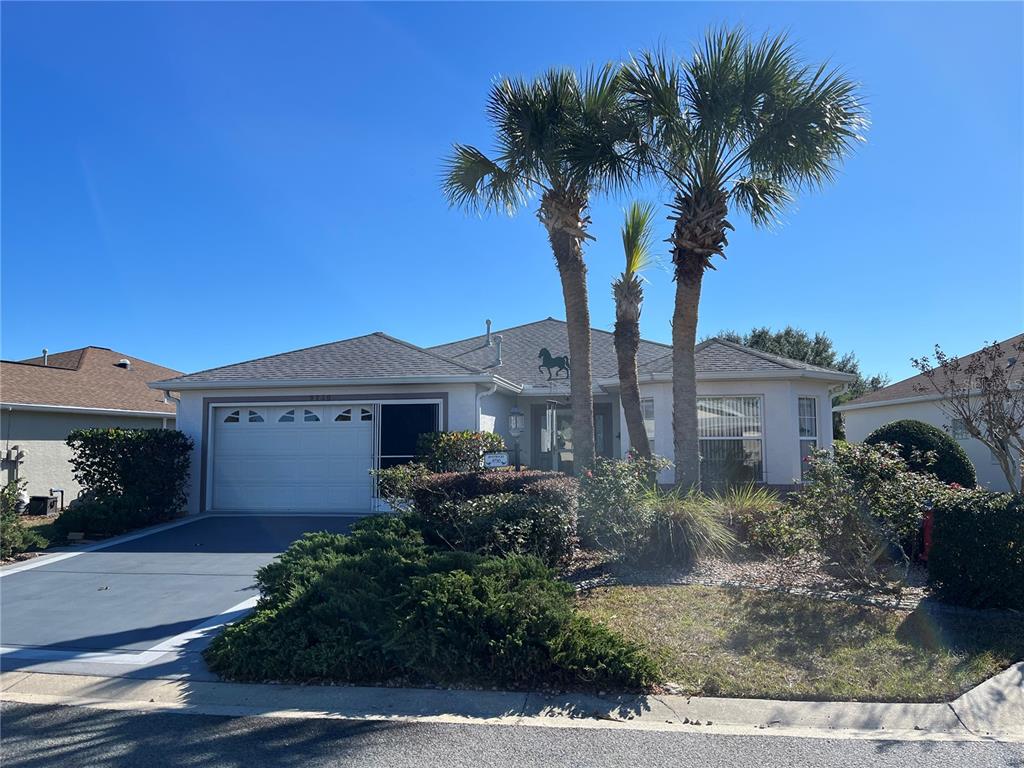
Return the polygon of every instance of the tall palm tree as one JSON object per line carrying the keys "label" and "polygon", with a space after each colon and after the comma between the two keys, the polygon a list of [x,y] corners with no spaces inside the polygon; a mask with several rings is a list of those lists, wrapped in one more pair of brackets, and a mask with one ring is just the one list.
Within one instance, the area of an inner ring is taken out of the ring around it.
{"label": "tall palm tree", "polygon": [[568,69],[554,69],[531,81],[509,77],[493,84],[485,110],[495,133],[496,152],[491,157],[473,146],[456,144],[446,162],[442,190],[451,205],[475,211],[519,211],[532,197],[539,196],[537,215],[546,230],[561,281],[567,325],[570,363],[570,399],[573,422],[574,470],[591,465],[595,456],[590,324],[583,242],[594,237],[587,233],[589,199],[596,190],[627,187],[637,173],[635,127],[624,107],[618,69],[609,65],[580,77]]}
{"label": "tall palm tree", "polygon": [[676,289],[673,323],[673,427],[677,485],[693,487],[700,483],[694,352],[702,279],[714,256],[725,257],[730,206],[743,212],[758,226],[771,225],[799,190],[819,187],[835,178],[838,163],[848,154],[867,125],[866,112],[859,98],[857,85],[838,70],[804,65],[784,36],[767,36],[754,43],[739,29],[710,32],[688,61],[678,61],[662,53],[643,52],[626,64],[623,74],[628,100],[643,128],[644,141],[655,171],[667,181],[673,193],[670,219],[674,221],[670,242]]}
{"label": "tall palm tree", "polygon": [[651,246],[655,208],[651,203],[633,202],[627,211],[622,230],[622,237],[625,259],[625,270],[611,285],[615,304],[616,320],[614,330],[614,344],[617,358],[620,398],[626,421],[631,447],[644,457],[651,458],[652,451],[644,424],[637,373],[637,360],[640,338],[639,323],[643,298],[643,289],[640,273],[652,263]]}

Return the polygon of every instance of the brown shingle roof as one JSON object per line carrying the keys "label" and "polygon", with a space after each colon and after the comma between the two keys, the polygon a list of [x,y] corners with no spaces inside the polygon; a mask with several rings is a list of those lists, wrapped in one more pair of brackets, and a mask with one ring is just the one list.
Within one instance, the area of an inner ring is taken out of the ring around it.
{"label": "brown shingle roof", "polygon": [[[925,396],[935,393],[924,374],[918,374],[875,391],[843,404],[839,409],[860,405],[864,405]],[[1011,350],[1024,339],[1024,334],[1019,334],[999,343],[1004,352],[1006,361],[1017,354]],[[1024,376],[1024,365],[1019,364],[1014,367],[1013,380],[1021,380]],[[965,366],[980,350],[960,357],[961,363]],[[927,388],[926,392],[919,391],[922,386]]]}
{"label": "brown shingle roof", "polygon": [[[763,371],[800,373],[805,372],[826,375],[834,375],[836,380],[853,379],[852,375],[754,349],[715,337],[697,344],[695,348],[695,366],[697,374],[759,373]],[[672,373],[672,354],[671,353],[637,367],[640,374]]]}
{"label": "brown shingle roof", "polygon": [[[175,414],[175,404],[163,402],[163,394],[148,387],[148,382],[178,376],[179,372],[105,348],[86,347],[49,355],[48,365],[44,366],[40,357],[19,361],[0,361],[0,402],[7,404],[29,404],[155,412]],[[122,359],[130,360],[131,366],[128,370],[116,364]]]}

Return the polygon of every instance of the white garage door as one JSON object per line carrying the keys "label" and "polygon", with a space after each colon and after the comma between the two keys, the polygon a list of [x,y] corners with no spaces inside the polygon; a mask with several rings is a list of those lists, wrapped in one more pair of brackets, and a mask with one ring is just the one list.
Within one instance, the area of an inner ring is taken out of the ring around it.
{"label": "white garage door", "polygon": [[374,426],[375,409],[370,405],[310,405],[293,406],[251,406],[216,408],[213,412],[214,451],[212,472],[213,510],[306,512],[367,511],[371,505]]}

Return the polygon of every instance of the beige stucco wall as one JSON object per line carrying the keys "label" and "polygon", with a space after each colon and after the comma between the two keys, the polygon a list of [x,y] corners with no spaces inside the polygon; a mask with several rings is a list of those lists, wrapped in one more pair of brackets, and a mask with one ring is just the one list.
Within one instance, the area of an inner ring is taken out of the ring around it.
{"label": "beige stucco wall", "polygon": [[[71,451],[65,441],[69,433],[75,429],[96,428],[160,428],[164,426],[164,419],[156,418],[12,410],[5,407],[0,412],[0,437],[4,451],[17,446],[25,453],[24,461],[15,469],[14,463],[3,461],[0,479],[5,483],[19,476],[27,481],[27,491],[30,496],[48,495],[51,488],[64,488],[66,503],[76,498],[82,489],[74,480],[70,465]],[[174,416],[169,416],[166,427],[173,428],[175,424]]]}
{"label": "beige stucco wall", "polygon": [[[745,380],[697,380],[698,396],[735,395],[758,396],[763,397],[764,482],[773,485],[789,485],[799,482],[801,472],[798,415],[798,397],[814,397],[817,401],[819,448],[831,448],[833,439],[831,417],[830,383],[807,379],[782,380],[749,379]],[[672,394],[670,382],[647,382],[640,385],[642,398],[653,398],[655,414],[655,439],[653,449],[656,454],[671,459],[674,455],[672,424]],[[629,450],[628,430],[622,415],[620,428],[623,451]],[[671,483],[675,477],[671,469],[658,476],[661,483]]]}
{"label": "beige stucco wall", "polygon": [[[914,419],[936,426],[947,431],[952,419],[935,400],[860,408],[842,412],[846,427],[847,439],[851,442],[861,442],[876,429],[897,420]],[[979,485],[994,491],[1008,491],[1010,486],[987,446],[972,437],[957,440],[974,464]]]}

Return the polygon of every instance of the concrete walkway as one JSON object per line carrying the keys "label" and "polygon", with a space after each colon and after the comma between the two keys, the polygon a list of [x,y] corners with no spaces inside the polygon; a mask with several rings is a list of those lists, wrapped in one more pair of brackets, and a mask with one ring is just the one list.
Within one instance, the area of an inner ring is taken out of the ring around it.
{"label": "concrete walkway", "polygon": [[111,709],[151,710],[210,715],[463,723],[549,727],[646,729],[650,730],[864,739],[951,741],[991,740],[1024,743],[1024,661],[949,704],[904,704],[776,701],[668,696],[599,696],[579,694],[556,695],[536,693],[329,686],[266,685],[163,679],[141,679],[12,671],[0,676],[0,700],[29,704],[59,704]]}

